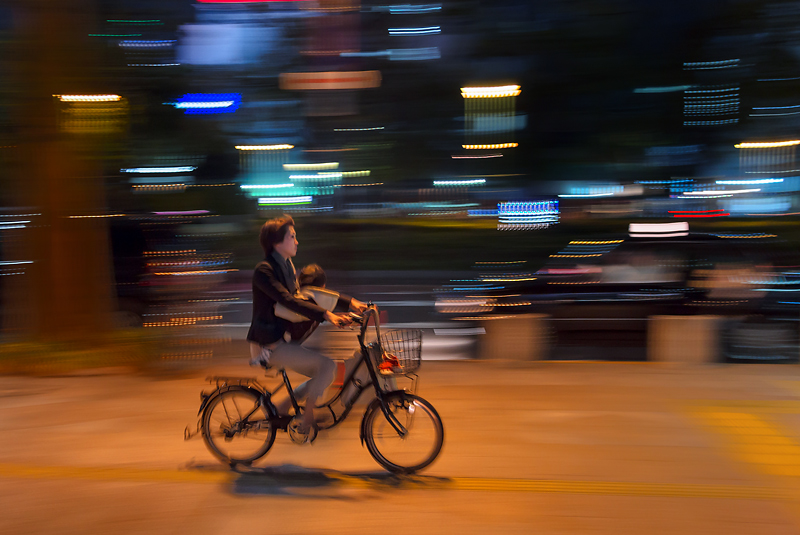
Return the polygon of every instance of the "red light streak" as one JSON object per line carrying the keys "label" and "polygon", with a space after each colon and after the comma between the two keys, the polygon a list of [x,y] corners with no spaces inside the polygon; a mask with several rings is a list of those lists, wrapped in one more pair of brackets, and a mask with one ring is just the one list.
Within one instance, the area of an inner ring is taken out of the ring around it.
{"label": "red light streak", "polygon": [[715,210],[701,210],[697,211],[693,210],[677,211],[668,211],[668,213],[673,214],[673,217],[680,218],[701,218],[718,217],[729,216],[730,214],[720,209]]}

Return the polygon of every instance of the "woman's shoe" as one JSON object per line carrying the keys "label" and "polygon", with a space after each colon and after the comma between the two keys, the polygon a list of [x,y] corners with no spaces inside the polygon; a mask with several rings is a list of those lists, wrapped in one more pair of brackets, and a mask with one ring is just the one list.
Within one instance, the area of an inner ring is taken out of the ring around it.
{"label": "woman's shoe", "polygon": [[287,433],[292,441],[297,444],[311,444],[318,436],[319,428],[315,423],[307,427],[302,420],[302,415],[294,417],[287,427]]}

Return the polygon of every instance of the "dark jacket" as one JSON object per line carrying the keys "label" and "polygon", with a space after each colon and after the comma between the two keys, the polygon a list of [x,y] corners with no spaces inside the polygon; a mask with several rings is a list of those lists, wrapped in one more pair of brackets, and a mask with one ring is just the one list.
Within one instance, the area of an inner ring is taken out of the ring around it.
{"label": "dark jacket", "polygon": [[[253,274],[253,311],[251,325],[247,335],[247,340],[263,345],[268,345],[284,338],[284,333],[288,332],[292,334],[292,338],[297,339],[295,332],[299,329],[298,325],[275,316],[274,307],[275,303],[281,303],[288,309],[307,317],[312,322],[323,322],[325,318],[325,309],[317,305],[312,301],[301,299],[293,295],[287,288],[287,282],[282,270],[273,256],[269,255],[266,259],[257,265]],[[343,303],[344,299],[350,299],[346,297],[341,297],[337,306]],[[304,330],[308,329],[310,325],[305,325]]]}

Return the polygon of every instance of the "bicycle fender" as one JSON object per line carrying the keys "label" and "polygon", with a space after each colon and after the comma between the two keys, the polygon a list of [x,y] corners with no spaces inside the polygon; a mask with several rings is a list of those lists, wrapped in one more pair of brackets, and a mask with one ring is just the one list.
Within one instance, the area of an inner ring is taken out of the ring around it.
{"label": "bicycle fender", "polygon": [[201,404],[197,414],[199,417],[211,401],[223,393],[232,390],[245,390],[250,391],[257,395],[261,395],[261,392],[256,389],[239,385],[225,385],[207,394],[205,392],[201,392]]}
{"label": "bicycle fender", "polygon": [[[381,399],[376,397],[370,403],[365,411],[361,422],[360,433],[360,439],[363,448],[366,434],[366,425],[367,417],[373,410],[381,410]],[[385,394],[383,399],[388,399],[399,394],[404,396],[408,393],[404,390],[397,390]]]}
{"label": "bicycle fender", "polygon": [[212,393],[201,392],[201,404],[199,409],[197,415],[200,416],[211,399],[217,395],[218,395],[218,391],[214,390],[216,391],[210,392]]}

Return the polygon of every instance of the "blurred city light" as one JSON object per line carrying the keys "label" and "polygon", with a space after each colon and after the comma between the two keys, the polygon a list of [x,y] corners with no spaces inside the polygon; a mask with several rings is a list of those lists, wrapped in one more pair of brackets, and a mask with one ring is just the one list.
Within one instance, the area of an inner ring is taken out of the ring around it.
{"label": "blurred city light", "polygon": [[236,149],[242,151],[261,151],[284,150],[288,150],[294,148],[294,146],[289,144],[277,144],[275,145],[239,145],[235,146]]}
{"label": "blurred city light", "polygon": [[326,170],[337,169],[339,166],[339,162],[328,162],[326,163],[315,163],[293,164],[283,164],[283,169],[290,171],[315,170]]}
{"label": "blurred city light", "polygon": [[669,211],[674,217],[683,218],[698,218],[723,217],[731,215],[723,210],[719,209],[717,210],[699,210],[701,211],[693,210]]}
{"label": "blurred city light", "polygon": [[559,203],[556,199],[552,201],[524,202],[502,202],[497,205],[497,214],[499,222],[503,229],[509,229],[517,226],[521,229],[532,228],[544,228],[559,221]]}
{"label": "blurred city light", "polygon": [[331,90],[377,88],[381,83],[381,72],[374,71],[344,71],[310,72],[281,73],[279,77],[279,85],[281,89],[290,90]]}
{"label": "blurred city light", "polygon": [[294,183],[287,183],[283,184],[273,184],[251,185],[241,185],[240,188],[245,190],[268,189],[285,188],[294,187]]}
{"label": "blurred city light", "polygon": [[738,180],[716,180],[715,183],[721,185],[744,185],[759,184],[780,183],[785,180],[782,178],[768,178],[764,179]]}
{"label": "blurred city light", "polygon": [[157,167],[147,168],[143,167],[137,168],[127,168],[121,169],[121,172],[128,173],[152,173],[156,174],[165,173],[175,173],[190,172],[195,170],[196,166],[176,166],[172,167]]}
{"label": "blurred city light", "polygon": [[423,35],[436,34],[441,33],[441,28],[438,26],[433,26],[431,27],[409,28],[389,28],[389,34],[395,36],[418,35]]}
{"label": "blurred city light", "polygon": [[65,102],[110,102],[119,101],[123,98],[118,95],[108,94],[103,95],[53,95],[54,97],[58,97],[60,101]]}
{"label": "blurred city light", "polygon": [[183,109],[185,114],[202,114],[225,113],[234,113],[241,106],[242,98],[240,93],[205,94],[201,93],[187,93],[171,104],[178,109]]}
{"label": "blurred city light", "polygon": [[[60,25],[57,13],[20,3],[12,17],[0,17],[8,57],[23,49],[32,54],[23,68],[11,70],[1,83],[0,115],[6,121],[0,146],[0,182],[8,211],[43,215],[0,217],[0,262],[42,255],[42,273],[62,271],[65,255],[54,243],[88,243],[101,256],[106,226],[111,234],[113,270],[93,258],[97,271],[119,277],[112,290],[119,302],[137,297],[135,319],[167,326],[228,314],[208,308],[189,315],[190,303],[211,302],[220,285],[243,286],[235,271],[201,277],[157,275],[135,267],[144,251],[196,250],[150,263],[181,263],[175,271],[251,269],[261,254],[251,235],[264,219],[285,211],[296,217],[307,239],[303,253],[341,273],[375,267],[431,273],[474,269],[477,255],[503,260],[521,254],[538,268],[552,258],[563,263],[542,268],[581,280],[530,280],[544,287],[601,283],[598,274],[567,263],[567,256],[607,254],[589,243],[624,234],[629,225],[693,221],[692,242],[762,224],[764,237],[786,228],[776,249],[792,250],[799,236],[791,225],[800,212],[800,171],[796,135],[800,113],[795,39],[784,30],[796,21],[778,5],[706,6],[696,13],[669,3],[646,9],[614,9],[600,17],[591,5],[481,3],[364,4],[356,0],[307,2],[208,0],[185,3],[136,3],[122,0],[70,11],[72,32],[42,31]],[[509,285],[525,276],[497,268],[476,278]],[[487,308],[522,311],[528,297],[512,302],[487,297]],[[23,25],[16,11],[52,18],[48,26]],[[632,258],[608,259],[635,272],[638,260],[658,266],[637,252]],[[48,110],[31,96],[55,93]],[[19,293],[7,307],[34,306]],[[196,226],[191,211],[208,210]],[[760,267],[771,261],[747,259],[742,263]],[[634,235],[659,236],[665,232],[638,230]],[[510,231],[541,230],[535,237]],[[66,233],[48,241],[43,234]],[[582,39],[568,38],[577,27]]]}
{"label": "blurred city light", "polygon": [[516,96],[520,94],[521,90],[519,85],[505,85],[507,86],[484,87],[461,87],[461,93],[463,98],[499,98]]}
{"label": "blurred city light", "polygon": [[695,191],[689,191],[683,192],[683,196],[695,196],[700,197],[722,195],[720,194],[733,195],[747,193],[752,193],[761,191],[761,189],[754,188],[752,189],[728,190],[717,190]]}
{"label": "blurred city light", "polygon": [[124,40],[119,43],[119,47],[128,48],[165,48],[174,46],[177,40]]}
{"label": "blurred city light", "polygon": [[258,199],[258,204],[263,206],[272,205],[288,206],[292,205],[309,204],[313,201],[312,196],[295,196],[293,197],[263,197]]}
{"label": "blurred city light", "polygon": [[662,223],[658,224],[646,223],[633,223],[629,224],[628,231],[631,237],[640,237],[661,238],[687,236],[689,231],[689,224],[686,222],[678,222],[674,223]]}
{"label": "blurred city light", "polygon": [[800,145],[800,140],[789,140],[791,141],[769,142],[745,142],[734,145],[736,149],[761,148],[772,148],[793,146]]}
{"label": "blurred city light", "polygon": [[384,6],[373,6],[372,10],[387,10],[392,14],[401,14],[405,15],[410,14],[423,14],[442,10],[442,4],[421,4],[417,5],[405,4],[394,4],[396,5]]}
{"label": "blurred city light", "polygon": [[489,144],[483,145],[468,145],[466,144],[462,145],[462,148],[470,150],[481,150],[492,149],[513,148],[518,147],[518,143],[514,142],[512,143]]}
{"label": "blurred city light", "polygon": [[444,186],[469,186],[482,185],[486,184],[486,179],[472,179],[470,180],[434,180],[432,185],[441,187]]}

